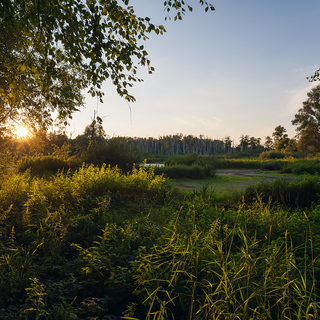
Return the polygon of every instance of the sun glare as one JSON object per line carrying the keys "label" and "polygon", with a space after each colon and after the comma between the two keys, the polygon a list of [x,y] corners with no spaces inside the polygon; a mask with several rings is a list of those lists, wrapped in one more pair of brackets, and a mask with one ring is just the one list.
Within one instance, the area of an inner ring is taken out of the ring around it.
{"label": "sun glare", "polygon": [[16,131],[16,135],[18,139],[22,138],[26,138],[30,133],[29,132],[25,127],[21,126],[19,126]]}

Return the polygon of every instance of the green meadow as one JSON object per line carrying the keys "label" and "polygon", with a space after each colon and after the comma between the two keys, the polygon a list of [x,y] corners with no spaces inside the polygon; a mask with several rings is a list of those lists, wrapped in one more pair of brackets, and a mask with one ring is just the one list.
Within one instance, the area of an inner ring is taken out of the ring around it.
{"label": "green meadow", "polygon": [[198,179],[199,180],[185,178],[177,179],[172,179],[172,184],[178,187],[183,190],[190,191],[197,191],[206,188],[213,192],[221,194],[226,193],[232,193],[235,191],[242,191],[248,186],[265,180],[266,179],[256,176],[249,177],[243,176],[234,176],[218,175],[212,178]]}
{"label": "green meadow", "polygon": [[156,168],[141,167],[126,173],[115,167],[84,165],[77,168],[50,174],[33,174],[30,169],[20,173],[6,173],[2,180],[0,191],[0,239],[1,243],[0,276],[0,318],[5,319],[224,319],[318,319],[320,267],[318,259],[320,251],[319,229],[320,225],[319,204],[320,180],[318,175],[301,175],[298,179],[222,176],[217,175],[214,168],[201,179],[169,178],[162,174],[155,174]]}

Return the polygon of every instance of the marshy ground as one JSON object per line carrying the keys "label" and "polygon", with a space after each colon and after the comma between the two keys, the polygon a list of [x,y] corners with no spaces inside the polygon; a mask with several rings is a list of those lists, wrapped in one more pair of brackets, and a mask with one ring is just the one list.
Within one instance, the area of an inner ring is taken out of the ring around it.
{"label": "marshy ground", "polygon": [[292,178],[287,175],[283,175],[272,173],[268,171],[255,170],[239,169],[217,169],[216,172],[216,177],[203,179],[199,180],[187,179],[174,179],[173,184],[184,190],[190,190],[188,191],[196,190],[204,186],[207,186],[214,191],[220,193],[238,191],[245,189],[248,186],[263,181],[270,181],[274,179],[281,178]]}

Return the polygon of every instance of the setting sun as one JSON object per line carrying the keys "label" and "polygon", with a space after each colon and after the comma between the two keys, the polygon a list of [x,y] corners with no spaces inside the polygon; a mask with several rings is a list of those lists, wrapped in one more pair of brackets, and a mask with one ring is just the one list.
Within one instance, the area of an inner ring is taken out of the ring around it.
{"label": "setting sun", "polygon": [[25,127],[21,126],[19,126],[16,131],[16,135],[18,139],[27,137],[30,133],[29,132]]}

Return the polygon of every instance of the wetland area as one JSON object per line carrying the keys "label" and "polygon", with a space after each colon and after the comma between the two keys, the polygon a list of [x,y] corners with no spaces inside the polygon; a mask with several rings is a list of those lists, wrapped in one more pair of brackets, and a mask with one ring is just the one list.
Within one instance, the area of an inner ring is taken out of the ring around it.
{"label": "wetland area", "polygon": [[184,190],[197,190],[203,186],[207,186],[211,189],[219,193],[228,192],[239,191],[244,189],[248,186],[263,181],[270,181],[277,178],[292,179],[292,176],[276,174],[272,172],[266,171],[257,170],[235,169],[217,169],[216,172],[216,176],[212,178],[208,178],[200,180],[188,179],[185,178],[181,179],[177,179],[173,180],[173,184]]}

